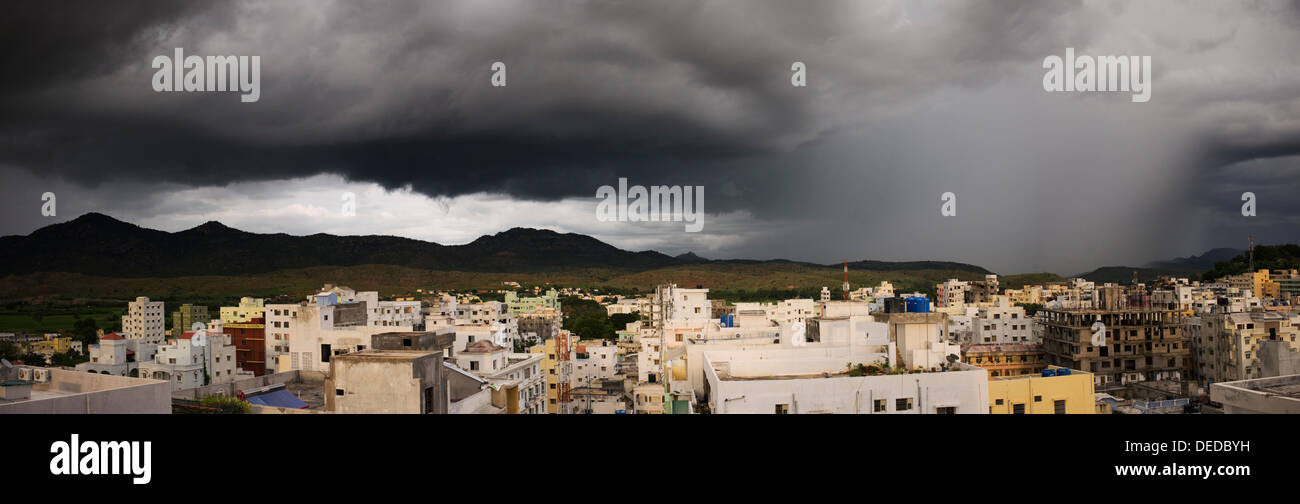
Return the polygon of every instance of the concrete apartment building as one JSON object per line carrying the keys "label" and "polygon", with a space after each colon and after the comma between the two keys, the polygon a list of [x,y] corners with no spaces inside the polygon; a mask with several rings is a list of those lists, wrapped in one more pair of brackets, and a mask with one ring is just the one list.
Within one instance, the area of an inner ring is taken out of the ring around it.
{"label": "concrete apartment building", "polygon": [[614,378],[617,370],[618,356],[618,348],[616,342],[605,340],[579,340],[575,346],[572,361],[572,382],[574,387],[584,387],[602,380]]}
{"label": "concrete apartment building", "polygon": [[[1271,361],[1275,368],[1279,360],[1286,361],[1289,355],[1300,355],[1300,328],[1296,327],[1288,314],[1266,311],[1214,314],[1198,318],[1203,322],[1199,335],[1195,340],[1199,383],[1204,387],[1211,383],[1237,381],[1268,377],[1265,370],[1265,361]],[[1277,342],[1270,355],[1261,354],[1262,346],[1266,342]]]}
{"label": "concrete apartment building", "polygon": [[[1098,389],[1125,385],[1130,383],[1168,380],[1181,381],[1188,375],[1192,365],[1190,330],[1185,312],[1168,310],[1136,310],[1120,309],[1098,310],[1062,310],[1047,309],[1040,311],[1043,337],[1043,349],[1047,357],[1047,364],[1086,371],[1093,374]],[[1097,347],[1092,344],[1092,325],[1099,320],[1106,326],[1105,344]]]}
{"label": "concrete apartment building", "polygon": [[9,365],[0,360],[0,414],[171,414],[171,387],[168,382],[156,380],[59,369]]}
{"label": "concrete apartment building", "polygon": [[229,334],[209,331],[205,335],[203,344],[196,343],[195,335],[199,333],[187,331],[167,344],[159,347],[153,361],[144,362],[139,364],[140,376],[170,382],[174,391],[195,388],[212,384],[231,382],[247,375],[238,372],[235,346],[231,345],[231,338]]}
{"label": "concrete apartment building", "polygon": [[267,372],[276,371],[282,355],[288,355],[290,351],[290,328],[301,304],[265,304],[264,309],[265,318],[264,322],[265,354],[266,368]]}
{"label": "concrete apartment building", "polygon": [[530,341],[535,344],[554,337],[562,329],[562,311],[546,307],[536,309],[530,312],[517,314],[517,324],[519,336],[526,341]]}
{"label": "concrete apartment building", "polygon": [[549,289],[542,296],[528,297],[519,297],[515,291],[509,291],[504,294],[504,303],[510,313],[516,316],[525,313],[531,313],[542,308],[547,308],[557,311],[561,310],[561,303],[559,299],[559,293],[554,289]]}
{"label": "concrete apartment building", "polygon": [[998,296],[994,305],[979,307],[976,315],[971,321],[971,342],[977,344],[1031,344],[1038,342],[1034,340],[1032,328],[1032,320],[1027,317],[1023,308],[1011,305],[1006,297]]}
{"label": "concrete apartment building", "polygon": [[367,325],[367,302],[338,303],[336,295],[332,294],[317,298],[317,304],[310,303],[298,306],[296,315],[289,322],[289,354],[280,354],[276,371],[281,372],[297,369],[324,372],[329,372],[330,359],[334,356],[373,348],[371,337],[376,334],[391,332],[411,332],[413,327],[388,327]]}
{"label": "concrete apartment building", "polygon": [[325,409],[334,413],[353,414],[446,414],[448,405],[448,392],[443,373],[442,353],[438,351],[416,350],[365,350],[332,357],[329,363],[330,371],[325,380]]}
{"label": "concrete apartment building", "polygon": [[138,297],[135,301],[128,303],[128,314],[121,316],[122,330],[118,333],[135,342],[131,349],[136,355],[137,360],[144,361],[152,360],[155,348],[164,342],[166,334],[164,315],[164,301],[151,301],[146,297]]}
{"label": "concrete apartment building", "polygon": [[990,379],[1006,377],[1031,376],[1040,374],[1046,367],[1046,357],[1041,345],[1035,344],[980,344],[962,346],[963,362],[985,369],[989,373]]}
{"label": "concrete apartment building", "polygon": [[231,307],[221,307],[219,312],[220,320],[226,323],[234,323],[251,320],[255,318],[265,318],[265,308],[264,304],[265,300],[260,298],[242,297],[237,306]]}
{"label": "concrete apartment building", "polygon": [[936,285],[936,289],[935,308],[964,308],[966,305],[966,294],[970,287],[970,283],[956,279],[951,279]]}
{"label": "concrete apartment building", "polygon": [[540,364],[546,383],[546,406],[548,414],[568,414],[572,412],[572,363],[573,341],[578,339],[563,329],[556,337],[534,346],[529,349],[530,353],[543,356]]}
{"label": "concrete apartment building", "polygon": [[198,306],[186,303],[180,306],[178,310],[172,313],[172,336],[177,335],[187,331],[195,330],[194,323],[200,323],[205,325],[212,319],[207,306]]}
{"label": "concrete apartment building", "polygon": [[513,353],[486,340],[470,344],[463,352],[457,352],[454,358],[458,367],[480,377],[489,382],[493,389],[494,405],[504,408],[506,414],[548,414],[548,401],[546,373],[542,371],[542,363],[545,359],[545,355],[530,353]]}

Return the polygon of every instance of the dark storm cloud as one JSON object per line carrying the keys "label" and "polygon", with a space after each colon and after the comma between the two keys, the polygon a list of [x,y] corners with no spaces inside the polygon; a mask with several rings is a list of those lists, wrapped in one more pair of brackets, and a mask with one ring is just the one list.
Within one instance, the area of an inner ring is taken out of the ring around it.
{"label": "dark storm cloud", "polygon": [[[29,171],[8,185],[23,196],[45,190],[44,177],[88,188],[139,184],[142,191],[265,180],[287,194],[298,188],[284,179],[327,173],[441,197],[500,191],[512,201],[591,197],[595,188],[627,176],[633,184],[705,185],[708,213],[737,211],[711,232],[712,257],[783,257],[827,262],[858,258],[967,260],[1005,273],[1045,269],[1070,274],[1103,264],[1137,264],[1236,243],[1247,234],[1295,241],[1299,209],[1293,201],[1300,139],[1300,12],[1297,2],[931,1],[650,1],[636,2],[467,0],[432,2],[202,2],[21,4],[0,22],[6,76],[0,84],[0,166]],[[1085,54],[1151,55],[1154,61],[1152,102],[1134,105],[1123,95],[1043,93],[1041,60],[1070,46]],[[153,93],[149,61],[178,47],[197,55],[259,55],[262,59],[261,101],[245,105],[232,93]],[[618,226],[600,231],[612,242],[679,252],[709,241]],[[946,190],[960,195],[958,218],[939,219],[937,197]],[[1259,218],[1240,220],[1240,192],[1250,190],[1261,197]],[[791,62],[808,64],[808,88],[789,86]],[[509,86],[493,89],[488,65],[506,62]],[[587,223],[556,223],[580,231]]]}
{"label": "dark storm cloud", "polygon": [[[1079,37],[1081,30],[1064,22],[1078,2],[940,6],[926,10],[923,28],[916,29],[902,4],[816,1],[794,8],[787,2],[330,2],[226,4],[151,3],[66,5],[56,10],[29,8],[8,17],[7,37],[23,50],[9,52],[8,63],[25,70],[9,81],[0,124],[0,161],[44,173],[56,173],[92,185],[109,178],[209,184],[303,176],[324,171],[439,196],[496,190],[520,197],[548,199],[586,194],[622,175],[646,183],[722,184],[735,178],[718,164],[791,151],[886,105],[943,86],[988,84],[1002,66],[1041,57],[1035,43]],[[262,99],[243,105],[228,94],[154,93],[149,87],[151,58],[184,46],[188,54],[262,55]],[[810,66],[809,89],[789,86],[790,64],[798,60]],[[489,65],[496,60],[509,64],[507,88],[489,87]]]}

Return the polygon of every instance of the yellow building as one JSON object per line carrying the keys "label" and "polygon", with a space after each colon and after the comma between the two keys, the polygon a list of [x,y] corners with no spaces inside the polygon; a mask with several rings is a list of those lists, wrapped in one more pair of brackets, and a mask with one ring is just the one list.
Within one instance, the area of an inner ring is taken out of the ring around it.
{"label": "yellow building", "polygon": [[71,350],[75,349],[80,353],[82,350],[82,345],[78,342],[74,342],[71,337],[61,337],[56,334],[44,334],[45,340],[32,342],[27,345],[28,351],[41,354],[48,357],[57,354],[65,354]]}
{"label": "yellow building", "polygon": [[243,297],[240,301],[239,305],[234,307],[220,307],[220,318],[223,323],[233,323],[250,321],[255,318],[265,318],[264,299],[260,298]]}
{"label": "yellow building", "polygon": [[[989,383],[990,414],[1094,414],[1096,410],[1093,376],[1091,373],[1054,366],[1048,366],[1045,372],[1050,372],[1053,376],[1032,375],[992,379]],[[1062,375],[1062,370],[1068,374]]]}
{"label": "yellow building", "polygon": [[562,329],[558,335],[530,348],[530,353],[546,355],[540,363],[540,369],[546,375],[547,411],[550,414],[570,413],[567,408],[571,402],[570,389],[570,338],[577,339],[572,337],[568,331]]}

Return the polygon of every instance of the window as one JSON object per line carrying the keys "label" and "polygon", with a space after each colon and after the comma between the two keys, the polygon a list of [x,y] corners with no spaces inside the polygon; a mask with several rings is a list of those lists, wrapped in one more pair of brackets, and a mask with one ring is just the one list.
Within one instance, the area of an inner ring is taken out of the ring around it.
{"label": "window", "polygon": [[344,394],[344,389],[336,389],[336,396],[343,396]]}
{"label": "window", "polygon": [[789,404],[776,404],[774,410],[775,408],[774,414],[789,414]]}
{"label": "window", "polygon": [[1004,399],[996,399],[995,402],[995,404],[1000,406],[1004,404]]}
{"label": "window", "polygon": [[470,369],[471,371],[475,371],[479,369],[479,362],[475,361],[471,361],[470,364]]}
{"label": "window", "polygon": [[912,398],[901,398],[896,400],[896,404],[895,411],[906,411],[912,408]]}
{"label": "window", "polygon": [[1025,414],[1025,405],[1022,403],[1013,404],[1013,409],[1012,414]]}
{"label": "window", "polygon": [[1066,414],[1066,400],[1054,400],[1054,414]]}
{"label": "window", "polygon": [[321,362],[330,362],[331,348],[331,344],[321,344]]}
{"label": "window", "polygon": [[1042,397],[1041,395],[1038,395],[1034,396],[1034,402],[1042,402]]}
{"label": "window", "polygon": [[887,411],[886,400],[882,399],[877,399],[873,401],[874,405],[873,409],[875,413],[876,412],[883,412]]}
{"label": "window", "polygon": [[956,407],[936,407],[936,414],[956,414]]}

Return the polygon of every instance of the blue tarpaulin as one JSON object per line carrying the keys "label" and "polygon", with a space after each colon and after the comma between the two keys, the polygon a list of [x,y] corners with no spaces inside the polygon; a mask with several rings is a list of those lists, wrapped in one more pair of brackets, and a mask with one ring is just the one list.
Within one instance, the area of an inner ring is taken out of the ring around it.
{"label": "blue tarpaulin", "polygon": [[270,392],[246,397],[246,401],[252,404],[275,407],[279,407],[299,409],[306,408],[308,405],[296,397],[288,391],[283,389],[279,389]]}

